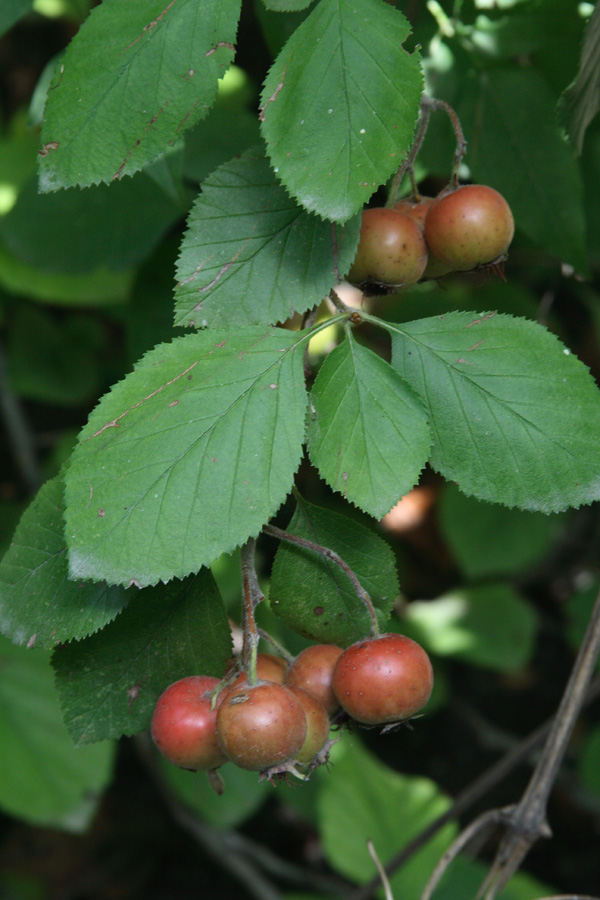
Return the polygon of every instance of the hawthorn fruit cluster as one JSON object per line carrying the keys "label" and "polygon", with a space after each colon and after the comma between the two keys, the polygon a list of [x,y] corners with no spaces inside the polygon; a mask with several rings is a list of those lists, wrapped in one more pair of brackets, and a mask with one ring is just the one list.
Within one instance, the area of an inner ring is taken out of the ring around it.
{"label": "hawthorn fruit cluster", "polygon": [[427,703],[433,687],[433,670],[427,653],[416,642],[400,634],[389,633],[362,640],[345,649],[329,644],[317,644],[307,647],[289,664],[280,657],[264,653],[257,654],[256,683],[250,684],[245,672],[239,672],[233,660],[222,680],[203,675],[187,677],[173,683],[159,696],[152,719],[151,734],[158,749],[173,765],[192,770],[215,770],[229,760],[245,770],[257,771],[267,778],[290,771],[306,778],[314,768],[327,762],[332,742],[329,738],[332,723],[340,724],[350,719],[365,725],[388,725],[409,719]]}
{"label": "hawthorn fruit cluster", "polygon": [[378,285],[394,287],[414,284],[424,279],[438,278],[451,272],[463,272],[500,263],[505,257],[514,233],[514,221],[509,205],[501,194],[489,186],[473,184],[444,189],[437,197],[403,198],[390,207],[372,208],[363,210],[360,237],[356,255],[348,276],[348,281],[361,286]]}

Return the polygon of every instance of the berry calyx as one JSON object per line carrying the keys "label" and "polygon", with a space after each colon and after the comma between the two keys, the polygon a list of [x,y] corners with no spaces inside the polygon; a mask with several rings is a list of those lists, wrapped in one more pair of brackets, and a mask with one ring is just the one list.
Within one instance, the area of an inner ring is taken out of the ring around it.
{"label": "berry calyx", "polygon": [[349,281],[356,284],[372,282],[377,284],[394,285],[407,285],[416,283],[422,276],[427,263],[427,248],[422,230],[413,219],[399,211],[389,208],[371,208],[363,211],[360,236],[356,255],[348,276]]}
{"label": "berry calyx", "polygon": [[253,771],[265,771],[294,759],[306,739],[307,724],[303,706],[290,690],[282,685],[264,681],[253,686],[242,684],[227,692],[218,708],[216,728],[219,744],[224,754],[239,767]]}
{"label": "berry calyx", "polygon": [[219,683],[219,679],[206,676],[189,676],[173,683],[159,697],[153,715],[151,725],[151,733],[156,746],[163,756],[176,766],[191,770],[209,770],[221,766],[227,759],[219,745],[216,732],[216,710],[211,709],[211,693]]}
{"label": "berry calyx", "polygon": [[362,724],[373,725],[402,721],[414,715],[428,702],[433,686],[433,671],[428,655],[419,644],[404,635],[389,633],[358,642],[347,648],[338,659],[333,676],[333,689],[343,709],[354,719]]}
{"label": "berry calyx", "polygon": [[285,684],[289,687],[297,687],[307,691],[318,699],[329,715],[333,715],[339,709],[339,703],[333,691],[332,684],[333,672],[336,662],[343,651],[340,647],[330,644],[314,644],[301,651],[291,664],[287,672]]}
{"label": "berry calyx", "polygon": [[514,233],[514,221],[509,205],[501,194],[489,186],[481,185],[464,185],[454,190],[440,194],[429,207],[424,226],[425,238],[432,254],[443,263],[456,271],[468,271],[479,266],[496,262],[506,254]]}

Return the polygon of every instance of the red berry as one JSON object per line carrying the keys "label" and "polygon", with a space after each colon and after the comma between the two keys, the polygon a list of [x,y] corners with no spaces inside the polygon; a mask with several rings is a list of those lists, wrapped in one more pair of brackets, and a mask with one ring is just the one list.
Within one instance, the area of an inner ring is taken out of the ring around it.
{"label": "red berry", "polygon": [[[257,653],[257,679],[282,684],[285,682],[288,665],[286,661],[281,657],[267,653]],[[238,676],[227,689],[234,687],[247,682],[247,677],[243,671]],[[226,673],[237,663],[237,659],[231,659],[227,666]]]}
{"label": "red berry", "polygon": [[427,248],[422,230],[413,219],[396,210],[388,208],[374,208],[365,210],[362,215],[360,238],[356,255],[348,276],[349,281],[358,284],[369,281],[391,285],[415,284],[422,277],[427,261]]}
{"label": "red berry", "polygon": [[289,689],[302,705],[306,717],[307,727],[306,737],[295,758],[298,763],[305,764],[312,762],[325,745],[328,739],[330,727],[330,721],[326,710],[314,695],[298,687],[289,687]]}
{"label": "red berry", "polygon": [[264,681],[252,686],[246,684],[240,685],[227,692],[218,709],[217,718],[217,732],[219,743],[226,756],[241,768],[256,771],[263,771],[294,759],[306,739],[307,723],[302,705],[289,689],[279,684]]}
{"label": "red berry", "polygon": [[155,743],[162,755],[175,765],[185,769],[202,770],[217,768],[227,761],[225,756],[218,743],[216,732],[216,722],[217,712],[211,709],[210,693],[219,683],[218,679],[206,676],[189,676],[172,684],[160,695],[155,708],[151,724],[151,732]]}
{"label": "red berry", "polygon": [[307,691],[316,697],[330,715],[334,714],[340,706],[333,691],[332,684],[333,671],[336,663],[342,652],[342,648],[329,644],[314,644],[301,651],[289,667],[286,677],[286,685],[290,687],[295,686]]}
{"label": "red berry", "polygon": [[[429,210],[435,199],[432,197],[423,196],[418,201],[408,198],[401,199],[394,204],[394,208],[408,216],[418,223],[422,230],[424,231],[425,220]],[[452,271],[450,267],[437,258],[433,253],[430,247],[428,247],[428,259],[427,264],[423,273],[423,278],[429,278],[433,279],[438,278]]]}
{"label": "red berry", "polygon": [[424,227],[427,244],[434,256],[455,271],[466,271],[493,262],[506,253],[514,233],[514,221],[509,205],[499,192],[485,185],[467,185],[439,195],[431,205],[426,217]]}
{"label": "red berry", "polygon": [[373,725],[394,722],[408,718],[417,712],[428,702],[433,686],[433,670],[427,653],[413,640],[400,634],[390,633],[355,643],[344,651],[337,662],[333,676],[333,688],[341,706],[354,719],[364,724]]}

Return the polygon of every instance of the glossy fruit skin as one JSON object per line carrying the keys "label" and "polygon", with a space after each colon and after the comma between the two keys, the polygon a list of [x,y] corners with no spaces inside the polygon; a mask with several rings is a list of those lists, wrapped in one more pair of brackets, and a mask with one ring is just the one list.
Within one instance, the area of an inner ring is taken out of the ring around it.
{"label": "glossy fruit skin", "polygon": [[[257,653],[257,679],[282,684],[285,682],[288,665],[286,661],[282,657],[267,653]],[[239,675],[226,690],[247,682],[246,676],[242,671]],[[228,664],[226,672],[238,661],[233,658]]]}
{"label": "glossy fruit skin", "polygon": [[328,739],[330,727],[329,715],[318,699],[309,692],[298,687],[289,687],[289,689],[302,705],[307,720],[307,730],[305,739],[302,746],[296,753],[295,758],[298,763],[305,764],[310,764],[325,745]]}
{"label": "glossy fruit skin", "polygon": [[241,768],[253,771],[264,771],[293,759],[304,743],[307,731],[306,717],[301,703],[285,686],[262,680],[253,686],[246,684],[238,686],[228,692],[219,706],[217,716],[217,734],[220,747],[227,757]]}
{"label": "glossy fruit skin", "polygon": [[358,249],[348,277],[349,282],[359,284],[370,281],[390,285],[406,285],[416,283],[423,275],[428,259],[427,248],[422,230],[415,221],[397,210],[389,208],[371,208],[363,211]]}
{"label": "glossy fruit skin", "polygon": [[493,262],[506,253],[514,233],[514,221],[509,205],[499,192],[486,185],[465,185],[449,192],[443,192],[431,205],[426,217],[424,228],[426,240],[432,254],[455,271],[468,271],[478,266]]}
{"label": "glossy fruit skin", "polygon": [[[396,202],[393,207],[411,218],[418,223],[424,232],[425,219],[431,206],[434,202],[435,198],[427,196],[422,196],[420,200],[416,201],[409,198],[405,198]],[[422,277],[425,279],[435,279],[451,272],[452,269],[435,256],[429,246],[428,249],[428,260]]]}
{"label": "glossy fruit skin", "polygon": [[421,196],[419,201],[406,197],[397,201],[392,208],[407,215],[419,224],[423,229],[426,216],[429,209],[435,198],[427,196]]}
{"label": "glossy fruit skin", "polygon": [[332,684],[333,671],[339,657],[343,653],[342,648],[331,644],[314,644],[300,652],[288,669],[285,682],[288,687],[298,687],[312,694],[318,699],[329,715],[333,715],[339,709],[339,703],[333,691]]}
{"label": "glossy fruit skin", "polygon": [[387,633],[374,638],[357,642],[346,649],[337,662],[333,677],[333,688],[343,709],[354,719],[362,724],[373,725],[395,722],[411,717],[427,703],[433,687],[433,670],[427,653],[414,641],[406,636],[394,633]]}
{"label": "glossy fruit skin", "polygon": [[218,743],[216,731],[217,711],[211,709],[211,699],[208,695],[219,683],[219,679],[206,676],[189,676],[173,683],[159,697],[152,717],[151,732],[154,741],[161,754],[177,767],[193,770],[207,770],[219,767],[227,760]]}

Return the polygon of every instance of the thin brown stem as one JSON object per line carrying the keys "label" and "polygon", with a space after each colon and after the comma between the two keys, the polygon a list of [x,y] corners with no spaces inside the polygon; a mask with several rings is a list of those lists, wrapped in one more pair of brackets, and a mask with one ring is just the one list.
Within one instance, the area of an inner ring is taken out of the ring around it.
{"label": "thin brown stem", "polygon": [[284,646],[267,632],[264,629],[258,628],[259,637],[261,638],[270,644],[277,654],[289,664],[291,664],[295,658]]}
{"label": "thin brown stem", "polygon": [[462,850],[476,837],[489,834],[492,829],[505,821],[506,811],[499,809],[484,812],[459,833],[459,834],[442,856],[435,867],[421,895],[420,900],[430,900],[433,893],[449,866]]}
{"label": "thin brown stem", "polygon": [[391,184],[386,205],[387,207],[391,207],[397,202],[400,189],[403,178],[408,173],[410,178],[413,191],[414,200],[420,199],[414,179],[414,174],[413,169],[415,160],[420,150],[427,131],[430,116],[431,108],[424,97],[421,103],[420,112],[420,116],[414,140],[408,153],[395,175]]}
{"label": "thin brown stem", "polygon": [[486,900],[493,900],[506,885],[538,838],[547,837],[551,834],[546,818],[547,802],[584,701],[600,649],[600,592],[596,600],[582,643],[541,756],[523,796],[507,823],[507,832],[501,843],[493,863],[479,893]]}
{"label": "thin brown stem", "polygon": [[357,596],[367,609],[371,620],[371,637],[379,636],[379,627],[375,608],[369,595],[362,586],[355,573],[335,551],[304,538],[292,534],[272,525],[264,525],[263,532],[281,540],[293,543],[306,549],[317,553],[327,560],[333,562],[342,569],[351,582]]}
{"label": "thin brown stem", "polygon": [[375,849],[373,842],[369,839],[367,842],[367,847],[370,855],[377,869],[385,895],[385,900],[394,900],[390,884],[385,871]]}
{"label": "thin brown stem", "polygon": [[467,143],[458,117],[454,109],[445,101],[424,96],[422,100],[422,104],[431,110],[443,110],[448,116],[451,122],[455,137],[456,144],[451,175],[450,184],[452,188],[458,187],[458,175],[460,166],[467,150]]}

